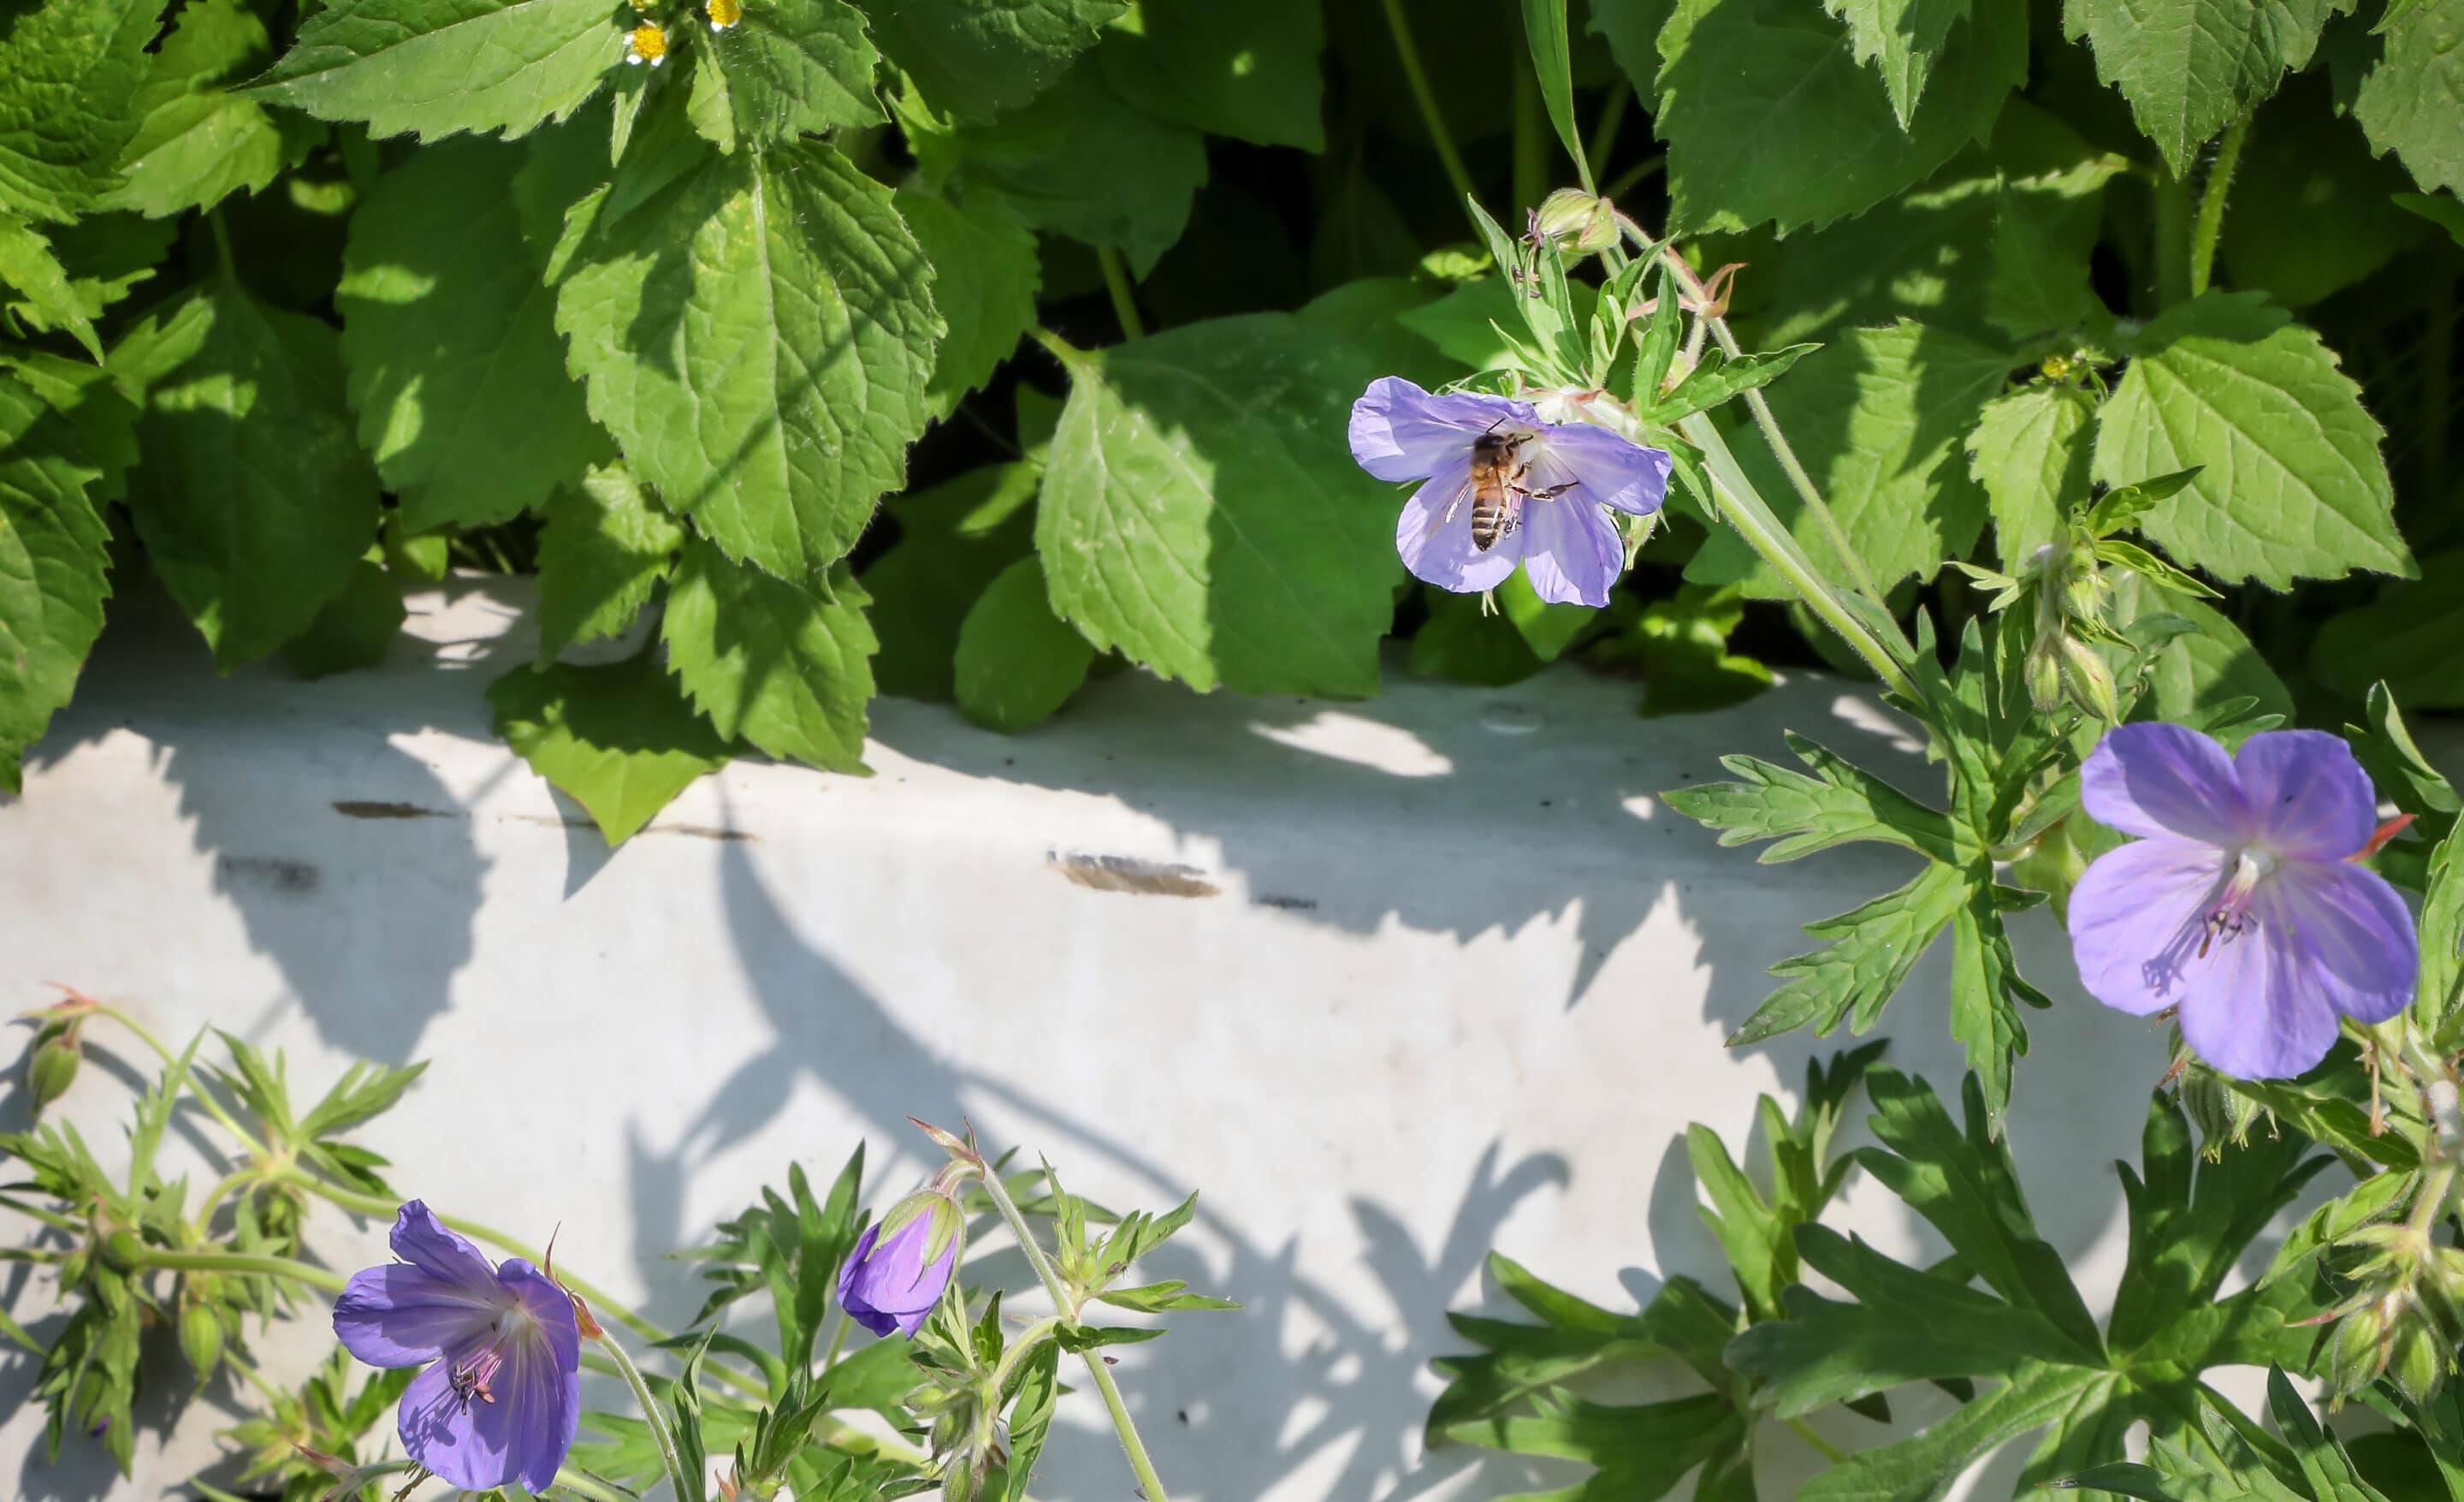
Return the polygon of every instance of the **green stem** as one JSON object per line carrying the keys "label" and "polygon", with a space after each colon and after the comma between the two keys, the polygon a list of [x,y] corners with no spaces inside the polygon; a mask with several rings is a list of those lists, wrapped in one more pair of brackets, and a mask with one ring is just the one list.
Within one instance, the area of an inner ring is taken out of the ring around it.
{"label": "green stem", "polygon": [[1047,1316],[1033,1322],[1011,1338],[993,1373],[992,1385],[997,1390],[1004,1390],[1009,1378],[1024,1356],[1031,1354],[1035,1346],[1051,1337],[1063,1323],[1059,1316]]}
{"label": "green stem", "polygon": [[1538,84],[1529,69],[1515,69],[1512,79],[1512,201],[1518,209],[1537,208],[1543,195],[1547,173],[1543,110]]}
{"label": "green stem", "polygon": [[610,1357],[632,1394],[643,1414],[677,1502],[683,1502],[693,1493],[688,1491],[674,1440],[657,1403],[638,1369],[612,1334],[602,1334],[598,1342]]}
{"label": "green stem", "polygon": [[2167,172],[2160,174],[2154,187],[2154,221],[2153,226],[2157,304],[2160,311],[2187,299],[2189,292],[2190,256],[2189,252],[2191,213],[2188,185]]}
{"label": "green stem", "polygon": [[[1131,1468],[1137,1478],[1143,1502],[1170,1502],[1106,1362],[1098,1350],[1080,1353],[1091,1380],[1104,1401]],[[987,1168],[979,1179],[1055,1306],[1060,1318],[1073,1329],[1077,1326],[1077,1309],[1062,1280],[997,1173]]]}
{"label": "green stem", "polygon": [[267,1255],[212,1251],[184,1251],[144,1247],[137,1259],[139,1267],[170,1270],[221,1272],[234,1274],[258,1274],[288,1278],[340,1295],[348,1283],[342,1274],[297,1260]]}
{"label": "green stem", "polygon": [[2212,265],[2232,178],[2249,135],[2255,112],[2242,114],[2224,133],[2199,202],[2189,253],[2189,289],[2192,298],[2206,294],[2211,284]]}
{"label": "green stem", "polygon": [[219,210],[209,210],[206,217],[217,250],[220,275],[231,277],[236,277],[236,257],[227,226]]}
{"label": "green stem", "polygon": [[843,1345],[853,1323],[844,1309],[840,1308],[836,1312],[833,1333],[825,1350],[820,1368],[826,1373],[836,1362]]}
{"label": "green stem", "polygon": [[1445,123],[1404,14],[1403,0],[1384,0],[1384,11],[1405,77],[1444,172],[1458,198],[1468,201],[1478,194]]}
{"label": "green stem", "polygon": [[1836,1466],[1845,1463],[1849,1457],[1846,1452],[1825,1440],[1800,1419],[1792,1418],[1784,1421],[1787,1426],[1802,1440],[1816,1450],[1830,1464]]}
{"label": "green stem", "polygon": [[[209,1093],[191,1070],[187,1078],[185,1088],[224,1129],[237,1138],[250,1154],[261,1158],[267,1155],[265,1147],[249,1132]],[[110,1018],[130,1031],[156,1053],[165,1066],[175,1065],[179,1058],[159,1038],[123,1009],[107,1004],[97,1005],[98,1013]],[[219,214],[209,214],[209,218],[220,232]]]}
{"label": "green stem", "polygon": [[1616,141],[1633,99],[1633,89],[1621,73],[1613,81],[1590,138],[1587,183],[1605,173]]}
{"label": "green stem", "polygon": [[1110,246],[1097,246],[1095,252],[1118,323],[1125,339],[1136,339],[1144,336],[1145,330],[1133,298],[1125,263],[1119,252]]}
{"label": "green stem", "polygon": [[569,1465],[558,1469],[554,1484],[557,1489],[571,1492],[591,1502],[637,1502],[636,1495]]}
{"label": "green stem", "polygon": [[201,1203],[193,1223],[201,1236],[207,1232],[217,1206],[232,1190],[259,1174],[259,1168],[253,1164],[228,1175],[211,1188]]}

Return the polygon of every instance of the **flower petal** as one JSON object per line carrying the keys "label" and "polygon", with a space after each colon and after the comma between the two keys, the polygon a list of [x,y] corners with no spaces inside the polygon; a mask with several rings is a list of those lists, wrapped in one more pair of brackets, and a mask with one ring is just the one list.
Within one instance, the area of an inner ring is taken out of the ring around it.
{"label": "flower petal", "polygon": [[418,1374],[402,1395],[397,1413],[399,1434],[409,1458],[456,1487],[473,1491],[490,1490],[515,1479],[501,1434],[484,1437],[479,1433],[476,1410],[492,1406],[464,1397],[452,1388],[452,1362],[441,1358]]}
{"label": "flower petal", "polygon": [[1578,490],[1551,498],[1533,497],[1525,506],[1525,569],[1536,594],[1544,601],[1603,607],[1623,563],[1623,544],[1616,528],[1603,512]]}
{"label": "flower petal", "polygon": [[2233,761],[2258,835],[2277,853],[2317,861],[2340,861],[2365,848],[2376,826],[2376,800],[2372,784],[2348,743],[2340,737],[2319,730],[2259,732],[2248,738]]}
{"label": "flower petal", "polygon": [[2193,988],[2178,1014],[2184,1039],[2202,1059],[2221,1072],[2243,1079],[2286,1078],[2305,1072],[2325,1057],[2339,1034],[2335,1012],[2315,991],[2304,986],[2291,953],[2289,930],[2262,916],[2257,930],[2216,945],[2216,963],[2204,972],[2208,982]]}
{"label": "flower petal", "polygon": [[1353,406],[1349,436],[1355,462],[1377,478],[1396,481],[1425,477],[1455,462],[1467,461],[1473,440],[1480,432],[1502,422],[1537,425],[1530,404],[1501,397],[1469,392],[1436,395],[1398,376],[1375,380]]}
{"label": "flower petal", "polygon": [[572,1300],[561,1286],[524,1258],[508,1258],[499,1270],[499,1279],[509,1301],[528,1314],[556,1360],[566,1370],[580,1370],[580,1330]]}
{"label": "flower petal", "polygon": [[1564,468],[1597,503],[1640,516],[1657,511],[1663,501],[1673,458],[1666,451],[1637,445],[1606,428],[1584,423],[1574,423],[1545,430],[1541,443],[1548,459]]}
{"label": "flower petal", "polygon": [[2213,848],[2167,840],[2149,840],[2122,847],[2096,859],[2077,883],[2069,900],[2068,926],[2082,984],[2101,1004],[2142,1017],[2181,1004],[2215,962],[2213,948],[2208,961],[2197,957],[2206,914],[2224,882],[2224,855]]}
{"label": "flower petal", "polygon": [[423,1201],[413,1200],[402,1204],[389,1242],[396,1255],[440,1281],[463,1286],[475,1300],[495,1300],[497,1285],[494,1268],[471,1241],[444,1226]]}
{"label": "flower petal", "polygon": [[501,1296],[477,1296],[465,1282],[440,1280],[424,1269],[407,1264],[393,1264],[355,1272],[334,1308],[333,1324],[337,1336],[357,1359],[376,1367],[394,1368],[429,1361],[484,1333],[505,1307]]}
{"label": "flower petal", "polygon": [[932,1295],[912,1309],[898,1313],[895,1324],[901,1335],[912,1337],[929,1318],[933,1307],[938,1302],[954,1270],[958,1248],[955,1242],[944,1248],[940,1256],[926,1271],[926,1275],[917,1286],[918,1291],[929,1289]]}
{"label": "flower petal", "polygon": [[2246,839],[2252,826],[2234,766],[2215,740],[2181,726],[2159,723],[2120,725],[2106,734],[2082,766],[2082,804],[2094,818],[2123,832],[2224,847],[2239,845]]}
{"label": "flower petal", "polygon": [[2315,995],[2338,1012],[2363,1023],[2386,1022],[2409,1005],[2415,992],[2419,962],[2417,930],[2405,902],[2384,876],[2343,862],[2295,860],[2286,862],[2269,876],[2255,904],[2269,931],[2283,935],[2292,980],[2304,994]]}
{"label": "flower petal", "polygon": [[481,1415],[483,1428],[494,1419],[502,1419],[514,1477],[534,1493],[545,1491],[567,1455],[578,1432],[580,1337],[571,1299],[550,1279],[523,1259],[508,1259],[500,1272],[507,1288],[533,1318],[530,1326],[505,1342],[505,1363],[493,1386],[503,1413]]}
{"label": "flower petal", "polygon": [[1479,593],[1502,584],[1524,555],[1522,529],[1502,538],[1485,552],[1474,546],[1471,535],[1470,474],[1467,457],[1447,466],[1418,490],[1404,505],[1397,527],[1397,553],[1413,576],[1457,593]]}

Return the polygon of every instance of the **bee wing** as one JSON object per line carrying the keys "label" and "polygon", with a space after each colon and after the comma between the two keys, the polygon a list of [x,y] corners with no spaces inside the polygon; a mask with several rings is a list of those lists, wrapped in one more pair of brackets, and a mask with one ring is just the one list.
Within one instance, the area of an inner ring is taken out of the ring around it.
{"label": "bee wing", "polygon": [[1441,527],[1454,521],[1464,504],[1472,497],[1476,487],[1474,481],[1467,476],[1442,511],[1432,508],[1431,518],[1424,534],[1432,537]]}

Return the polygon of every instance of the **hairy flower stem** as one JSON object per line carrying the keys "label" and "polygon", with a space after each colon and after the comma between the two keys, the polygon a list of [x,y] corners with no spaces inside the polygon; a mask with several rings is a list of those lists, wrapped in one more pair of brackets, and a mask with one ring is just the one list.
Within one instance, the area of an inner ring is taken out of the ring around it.
{"label": "hairy flower stem", "polygon": [[1848,1453],[1824,1439],[1800,1419],[1793,1418],[1784,1421],[1786,1426],[1822,1456],[1828,1464],[1835,1466],[1844,1464],[1849,1458]]}
{"label": "hairy flower stem", "polygon": [[1612,81],[1606,99],[1595,121],[1588,143],[1588,160],[1580,164],[1585,169],[1584,180],[1587,192],[1599,173],[1604,173],[1617,137],[1634,98],[1631,84],[1620,71]]}
{"label": "hairy flower stem", "polygon": [[1478,195],[1443,119],[1405,16],[1403,0],[1383,0],[1386,20],[1397,48],[1399,63],[1446,176],[1458,199],[1470,199]]}
{"label": "hairy flower stem", "polygon": [[694,1493],[688,1491],[674,1439],[647,1382],[613,1334],[602,1333],[598,1342],[607,1353],[633,1395],[646,1422],[677,1502],[684,1502]]}
{"label": "hairy flower stem", "polygon": [[139,1268],[236,1274],[259,1274],[286,1278],[339,1295],[348,1283],[342,1274],[297,1260],[266,1255],[213,1251],[184,1251],[144,1247],[134,1260]]}
{"label": "hairy flower stem", "polygon": [[1144,337],[1145,331],[1133,296],[1124,260],[1117,249],[1107,246],[1097,246],[1095,253],[1118,324],[1125,339],[1133,340]]}
{"label": "hairy flower stem", "polygon": [[1538,84],[1529,69],[1515,69],[1512,79],[1512,115],[1511,119],[1512,168],[1511,189],[1514,207],[1519,210],[1536,208],[1541,201],[1548,173],[1544,140],[1542,104]]}
{"label": "hairy flower stem", "polygon": [[2157,309],[2161,311],[2187,299],[2189,294],[2191,210],[2188,184],[2160,169],[2154,188],[2153,231]]}
{"label": "hairy flower stem", "polygon": [[2255,114],[2245,112],[2224,132],[2200,198],[2189,249],[2189,290],[2191,297],[2203,296],[2210,288],[2214,255],[2231,183],[2250,132]]}
{"label": "hairy flower stem", "polygon": [[[197,1102],[252,1155],[265,1157],[266,1148],[245,1128],[207,1090],[191,1071],[183,1082],[187,1093]],[[96,1012],[120,1024],[156,1053],[166,1067],[177,1065],[178,1057],[156,1035],[124,1010],[115,1005],[103,1004],[96,1005]]]}
{"label": "hairy flower stem", "polygon": [[[1090,1379],[1103,1399],[1145,1502],[1170,1502],[1105,1359],[1097,1349],[1080,1353]],[[987,1169],[979,1179],[1055,1306],[1057,1314],[1067,1328],[1077,1328],[1077,1307],[998,1174]]]}

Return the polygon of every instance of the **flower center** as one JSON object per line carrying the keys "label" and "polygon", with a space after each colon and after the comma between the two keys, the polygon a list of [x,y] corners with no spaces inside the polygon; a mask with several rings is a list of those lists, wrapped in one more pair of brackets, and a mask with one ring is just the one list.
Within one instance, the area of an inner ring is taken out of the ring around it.
{"label": "flower center", "polygon": [[2237,851],[2233,869],[2216,904],[2206,917],[2204,934],[2197,952],[2200,959],[2207,957],[2212,944],[2220,941],[2228,942],[2243,934],[2252,922],[2248,911],[2258,884],[2275,869],[2277,862],[2272,852],[2251,847]]}
{"label": "flower center", "polygon": [[496,1401],[491,1385],[504,1364],[505,1351],[511,1342],[523,1336],[536,1323],[526,1310],[516,1309],[499,1315],[491,1324],[492,1338],[485,1345],[455,1361],[449,1373],[450,1391],[466,1412],[474,1399],[493,1405]]}

